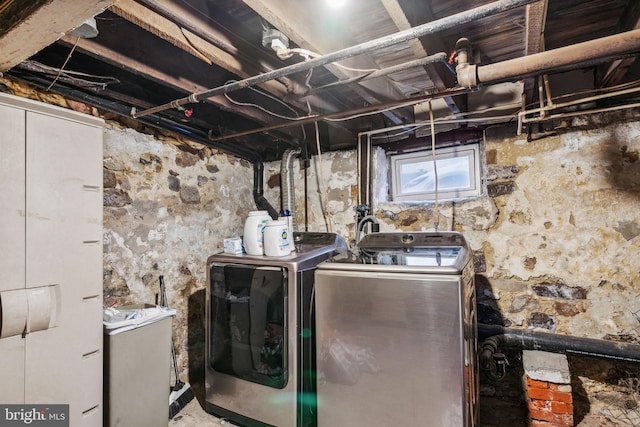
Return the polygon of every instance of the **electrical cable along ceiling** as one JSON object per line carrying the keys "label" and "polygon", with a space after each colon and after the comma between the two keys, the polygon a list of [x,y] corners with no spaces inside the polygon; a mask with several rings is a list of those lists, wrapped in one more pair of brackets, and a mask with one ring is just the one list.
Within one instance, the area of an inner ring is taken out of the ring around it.
{"label": "electrical cable along ceiling", "polygon": [[[119,0],[89,0],[80,8],[69,8],[70,0],[39,2],[28,14],[11,2],[0,2],[0,51],[11,52],[0,65],[4,74],[147,124],[172,129],[218,146],[257,154],[266,160],[278,160],[286,149],[301,147],[304,156],[314,153],[318,137],[322,151],[356,147],[358,133],[388,127],[396,129],[388,134],[387,142],[413,144],[425,134],[411,131],[415,122],[426,119],[425,102],[431,100],[436,118],[436,133],[502,122],[514,122],[522,132],[554,125],[548,118],[571,110],[633,107],[638,101],[638,33],[632,31],[640,26],[640,4],[633,0],[345,0],[341,8],[332,8],[323,0]],[[580,43],[611,36],[594,51],[593,46]],[[82,25],[90,25],[95,17],[95,33],[81,33]],[[508,71],[498,79],[486,78],[495,70]],[[556,65],[556,59],[576,57],[577,61]],[[570,99],[572,106],[557,107]],[[52,17],[66,17],[62,24]],[[536,68],[542,60],[548,66]],[[408,132],[397,131],[405,125]]]}

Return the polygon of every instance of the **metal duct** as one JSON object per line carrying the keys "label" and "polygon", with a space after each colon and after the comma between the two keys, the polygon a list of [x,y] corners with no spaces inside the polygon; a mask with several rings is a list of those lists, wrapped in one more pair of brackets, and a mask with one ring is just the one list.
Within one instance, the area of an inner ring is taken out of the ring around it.
{"label": "metal duct", "polygon": [[467,63],[469,44],[466,39],[459,39],[458,44],[461,49],[458,54],[458,64],[456,68],[459,83],[463,86],[469,88],[475,88],[481,84],[497,83],[549,72],[579,68],[587,63],[591,65],[603,62],[640,50],[640,29],[622,33],[547,51],[519,58],[482,66]]}
{"label": "metal duct", "polygon": [[295,194],[294,187],[293,164],[293,160],[301,153],[301,149],[297,148],[298,149],[287,149],[283,154],[281,164],[281,199],[282,211],[284,212],[288,211],[291,216],[291,228],[290,233],[293,233],[296,227],[295,208]]}
{"label": "metal duct", "polygon": [[303,71],[307,71],[313,68],[335,62],[358,55],[414,39],[486,17],[501,12],[509,10],[532,3],[539,0],[500,0],[427,23],[334,52],[329,54],[291,65],[239,81],[198,93],[193,93],[187,97],[174,100],[168,103],[139,112],[134,111],[130,117],[138,118],[190,103],[196,103],[218,95],[228,93]]}

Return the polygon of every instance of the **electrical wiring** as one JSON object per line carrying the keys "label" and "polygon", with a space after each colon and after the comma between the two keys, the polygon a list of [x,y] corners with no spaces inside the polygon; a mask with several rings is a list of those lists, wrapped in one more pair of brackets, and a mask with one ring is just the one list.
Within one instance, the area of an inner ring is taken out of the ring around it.
{"label": "electrical wiring", "polygon": [[[254,91],[281,104],[287,108],[295,114],[296,114],[296,117],[291,117],[282,115],[274,112],[268,109],[257,104],[238,101],[231,98],[228,94],[223,94],[227,99],[234,104],[240,106],[251,107],[259,109],[264,112],[270,115],[286,120],[290,120],[292,121],[305,119],[309,117],[315,117],[318,115],[304,116],[299,116],[296,110],[286,103],[276,97],[264,92],[258,90],[252,87],[246,88]],[[236,82],[235,80],[228,80],[225,84]]]}
{"label": "electrical wiring", "polygon": [[211,59],[196,46],[192,41],[186,32],[186,31],[183,27],[179,27],[179,29],[185,40],[193,50],[194,53],[201,59],[209,65],[213,65]]}
{"label": "electrical wiring", "polygon": [[51,83],[51,84],[44,90],[49,91],[54,84],[58,81],[58,79],[64,68],[70,59],[72,55],[75,50],[80,39],[80,36],[77,36],[76,40],[73,46],[65,60],[54,79]]}
{"label": "electrical wiring", "polygon": [[338,122],[350,120],[357,118],[364,117],[381,113],[389,111],[396,109],[414,105],[418,103],[423,102],[423,100],[418,101],[413,101],[397,105],[383,109],[379,110],[372,111],[342,118],[335,118],[337,119],[327,118],[323,120],[334,122]]}
{"label": "electrical wiring", "polygon": [[404,131],[396,133],[397,134],[387,135],[382,135],[372,136],[371,139],[385,139],[398,137],[409,134],[413,133],[422,126],[411,126],[411,128],[409,129],[405,129]]}
{"label": "electrical wiring", "polygon": [[438,195],[439,197],[438,188],[438,180],[436,152],[436,141],[435,126],[432,105],[430,100],[429,102],[429,110],[431,133],[431,141],[434,176],[434,183],[435,187],[434,194],[435,198],[434,211],[434,228],[436,233],[438,231],[439,223],[439,210]]}
{"label": "electrical wiring", "polygon": [[225,98],[235,105],[255,108],[260,110],[272,116],[280,118],[286,120],[290,120],[292,121],[305,119],[310,116],[296,117],[292,117],[284,116],[269,110],[268,109],[257,104],[238,101],[231,98],[228,94],[224,94]]}
{"label": "electrical wiring", "polygon": [[[63,70],[59,68],[53,67],[31,60],[25,60],[18,65],[19,68],[39,73],[50,76],[58,76],[58,81],[65,81],[81,87],[98,87],[104,90],[108,84],[120,83],[120,81],[114,77],[93,75],[75,71],[67,70]],[[88,80],[88,78],[99,80],[101,79],[104,81],[96,81]]]}
{"label": "electrical wiring", "polygon": [[[327,225],[327,232],[333,232],[333,228],[334,220],[328,206],[329,190],[328,186],[325,187],[325,191],[323,193],[322,188],[324,181],[323,164],[319,130],[317,120],[314,124],[318,167],[318,190],[321,195],[321,201],[323,216]],[[305,83],[309,88],[309,83],[314,69],[310,69],[306,76]],[[309,101],[306,101],[308,115],[311,115],[312,111]]]}
{"label": "electrical wiring", "polygon": [[[306,61],[310,58],[316,58],[322,56],[322,55],[316,52],[311,51],[307,49],[299,48],[288,48],[284,49],[280,49],[276,51],[276,55],[281,59],[287,59],[291,58],[295,54],[302,56]],[[374,68],[370,69],[362,69],[354,68],[343,65],[338,62],[334,62],[333,65],[345,70],[367,74],[373,72],[380,70]]]}
{"label": "electrical wiring", "polygon": [[[250,107],[259,109],[267,114],[286,120],[300,120],[308,117],[300,117],[295,109],[286,103],[276,97],[269,94],[261,91],[253,87],[247,88],[250,89],[261,95],[273,100],[281,104],[288,109],[298,116],[293,118],[281,115],[267,109],[259,105],[251,103],[246,103],[234,100],[227,94],[224,94],[225,98],[235,105]],[[304,126],[301,126],[303,136],[303,140],[306,139],[306,132]],[[234,80],[230,80],[224,83],[227,84],[236,81]]]}

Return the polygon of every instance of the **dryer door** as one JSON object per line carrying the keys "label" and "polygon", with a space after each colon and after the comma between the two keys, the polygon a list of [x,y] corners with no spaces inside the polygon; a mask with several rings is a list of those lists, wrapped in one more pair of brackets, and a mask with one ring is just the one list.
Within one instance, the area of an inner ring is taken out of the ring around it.
{"label": "dryer door", "polygon": [[211,268],[211,299],[210,359],[208,362],[215,371],[260,384],[279,389],[285,388],[287,381],[287,339],[285,329],[287,322],[286,302],[287,298],[287,270],[282,267],[273,267],[231,264],[213,264]]}

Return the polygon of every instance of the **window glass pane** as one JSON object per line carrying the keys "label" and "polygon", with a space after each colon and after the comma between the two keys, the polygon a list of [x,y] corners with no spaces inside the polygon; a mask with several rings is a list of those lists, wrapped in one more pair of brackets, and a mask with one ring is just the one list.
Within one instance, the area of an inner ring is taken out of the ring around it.
{"label": "window glass pane", "polygon": [[434,164],[432,160],[410,163],[400,164],[400,190],[402,194],[411,193],[435,192],[437,172],[438,189],[444,191],[446,190],[468,188],[471,186],[469,160],[466,155],[465,157],[456,157],[436,160],[436,170],[434,174]]}
{"label": "window glass pane", "polygon": [[471,144],[463,146],[436,149],[436,168],[434,173],[434,162],[430,151],[408,153],[391,156],[391,179],[392,199],[398,201],[427,201],[435,199],[436,185],[436,177],[438,196],[440,200],[465,198],[479,196],[481,192],[480,184],[479,151],[479,144]]}

